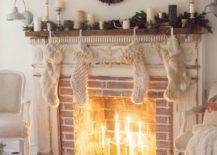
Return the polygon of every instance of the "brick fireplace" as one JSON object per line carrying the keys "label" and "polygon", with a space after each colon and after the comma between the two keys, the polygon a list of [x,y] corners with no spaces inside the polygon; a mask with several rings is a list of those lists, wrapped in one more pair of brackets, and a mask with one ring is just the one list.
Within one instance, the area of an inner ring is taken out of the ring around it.
{"label": "brick fireplace", "polygon": [[[73,101],[73,92],[70,86],[69,77],[65,76],[62,76],[59,83],[60,115],[61,149],[62,155],[79,154],[77,155],[91,154],[118,154],[115,138],[115,119],[118,114],[120,127],[120,137],[121,141],[127,141],[126,126],[127,119],[130,119],[130,129],[132,133],[131,138],[136,144],[138,140],[139,124],[143,135],[142,140],[145,147],[143,152],[150,155],[168,155],[173,154],[173,120],[172,122],[173,114],[173,104],[167,101],[163,98],[163,94],[168,82],[166,77],[151,77],[148,92],[147,94],[148,98],[144,100],[144,104],[140,105],[133,104],[130,98],[133,85],[133,78],[129,77],[94,76],[89,77],[88,86],[88,90],[90,98],[88,107],[83,108],[81,107]],[[120,143],[120,154],[128,154],[126,149],[130,146],[129,145]],[[134,155],[136,151],[140,152],[139,149],[134,146]],[[102,138],[101,133],[103,133],[102,129],[105,129],[104,138]],[[107,144],[108,139],[111,142],[109,146]],[[101,150],[103,144],[106,148]],[[108,146],[110,151],[108,153]]]}

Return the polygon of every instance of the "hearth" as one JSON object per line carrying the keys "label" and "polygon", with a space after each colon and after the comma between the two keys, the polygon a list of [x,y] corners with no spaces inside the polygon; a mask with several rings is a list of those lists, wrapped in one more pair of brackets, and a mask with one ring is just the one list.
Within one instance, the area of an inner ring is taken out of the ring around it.
{"label": "hearth", "polygon": [[130,97],[133,86],[133,79],[130,77],[93,76],[89,77],[88,88],[90,97],[88,107],[81,107],[73,101],[73,93],[70,88],[69,79],[68,77],[62,77],[60,81],[59,91],[60,103],[61,134],[62,154],[66,155],[70,154],[83,155],[93,155],[97,154],[110,155],[146,154],[151,155],[155,155],[172,154],[173,149],[172,148],[172,103],[167,102],[163,97],[163,93],[167,85],[167,78],[163,77],[152,77],[151,79],[147,98],[144,98],[144,103],[140,105],[135,104],[131,101]]}

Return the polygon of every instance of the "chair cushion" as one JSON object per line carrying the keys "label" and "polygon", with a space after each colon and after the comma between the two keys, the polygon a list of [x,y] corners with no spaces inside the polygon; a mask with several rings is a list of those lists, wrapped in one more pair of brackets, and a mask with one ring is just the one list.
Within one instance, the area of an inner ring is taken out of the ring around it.
{"label": "chair cushion", "polygon": [[191,131],[188,131],[184,133],[175,139],[175,145],[176,149],[181,151],[185,151],[187,146],[190,139],[192,138],[193,134]]}
{"label": "chair cushion", "polygon": [[26,124],[19,115],[11,114],[0,114],[0,138],[23,138],[27,136],[28,134],[28,126]]}
{"label": "chair cushion", "polygon": [[217,126],[217,111],[213,111],[209,112],[208,109],[205,113],[203,123],[205,125],[212,125]]}

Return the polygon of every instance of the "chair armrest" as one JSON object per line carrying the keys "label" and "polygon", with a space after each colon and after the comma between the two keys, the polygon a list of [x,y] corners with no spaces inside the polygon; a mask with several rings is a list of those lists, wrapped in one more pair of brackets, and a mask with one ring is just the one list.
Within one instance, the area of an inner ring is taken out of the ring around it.
{"label": "chair armrest", "polygon": [[24,99],[22,100],[21,115],[24,120],[26,124],[27,123],[28,126],[32,125],[31,124],[31,101],[28,99]]}
{"label": "chair armrest", "polygon": [[184,133],[186,129],[188,117],[192,115],[196,115],[202,113],[202,115],[205,111],[206,110],[204,106],[195,106],[197,107],[193,107],[192,109],[182,112],[182,121],[183,119],[180,131],[180,135]]}

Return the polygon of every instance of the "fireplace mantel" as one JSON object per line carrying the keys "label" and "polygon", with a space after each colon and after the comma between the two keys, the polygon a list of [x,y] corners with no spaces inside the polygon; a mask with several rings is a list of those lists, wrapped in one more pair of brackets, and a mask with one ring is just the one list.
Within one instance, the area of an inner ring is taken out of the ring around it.
{"label": "fireplace mantel", "polygon": [[[83,33],[84,36],[109,36],[126,35],[132,35],[133,33],[133,29],[124,30],[122,29],[115,29],[113,30],[84,30]],[[144,29],[139,29],[135,32],[137,32],[137,35],[170,35],[170,27],[164,27],[162,28],[150,30]],[[182,34],[193,34],[198,35],[206,33],[205,29],[199,28],[194,29],[189,33],[189,30],[186,28],[174,28],[174,34],[178,35]],[[68,31],[57,31],[53,32],[54,35],[58,37],[72,37],[79,36],[79,30],[72,30]],[[37,38],[45,38],[49,36],[49,32],[27,32],[25,33],[26,37]]]}

